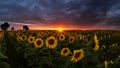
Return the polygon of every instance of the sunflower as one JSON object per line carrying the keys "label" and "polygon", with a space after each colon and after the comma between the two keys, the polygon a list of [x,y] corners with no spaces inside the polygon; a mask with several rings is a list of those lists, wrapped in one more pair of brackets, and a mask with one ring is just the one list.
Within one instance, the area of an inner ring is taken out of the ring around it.
{"label": "sunflower", "polygon": [[110,63],[113,64],[114,63],[111,59]]}
{"label": "sunflower", "polygon": [[63,31],[61,34],[65,34]]}
{"label": "sunflower", "polygon": [[26,35],[22,35],[21,40],[23,41],[27,40],[27,36]]}
{"label": "sunflower", "polygon": [[45,35],[42,31],[41,36],[42,37],[46,36]]}
{"label": "sunflower", "polygon": [[84,57],[84,53],[83,49],[79,49],[81,50],[74,50],[74,53],[71,60],[74,62],[76,62],[80,60]]}
{"label": "sunflower", "polygon": [[21,41],[21,37],[19,36],[16,37],[17,41]]}
{"label": "sunflower", "polygon": [[94,38],[95,45],[96,44],[100,43],[99,42],[98,38],[97,40],[97,35],[95,33]]}
{"label": "sunflower", "polygon": [[67,56],[70,52],[69,48],[62,48],[61,53],[62,56]]}
{"label": "sunflower", "polygon": [[104,62],[105,68],[108,68],[108,62],[105,60]]}
{"label": "sunflower", "polygon": [[43,37],[44,35],[44,33],[43,32],[39,32],[38,34],[37,32],[37,37]]}
{"label": "sunflower", "polygon": [[99,46],[98,43],[99,45],[99,40],[97,39],[97,35],[95,33],[94,38],[94,45],[93,49],[94,51],[98,51],[99,50]]}
{"label": "sunflower", "polygon": [[93,49],[94,51],[98,51],[99,49],[99,45],[96,44]]}
{"label": "sunflower", "polygon": [[81,34],[79,36],[80,40],[84,39],[83,38]]}
{"label": "sunflower", "polygon": [[31,36],[28,38],[28,42],[30,43],[34,43],[35,39],[35,37]]}
{"label": "sunflower", "polygon": [[49,37],[46,39],[46,47],[54,49],[55,47],[56,49],[57,43],[57,39],[53,36]]}
{"label": "sunflower", "polygon": [[65,35],[61,34],[59,37],[60,42],[61,41],[64,41],[65,39]]}
{"label": "sunflower", "polygon": [[37,48],[41,48],[42,47],[44,43],[42,39],[41,38],[37,38],[34,42],[35,47]]}
{"label": "sunflower", "polygon": [[71,36],[69,38],[69,43],[73,43],[74,42],[74,38],[75,37]]}
{"label": "sunflower", "polygon": [[48,30],[47,32],[46,30],[45,35],[48,36],[49,34]]}

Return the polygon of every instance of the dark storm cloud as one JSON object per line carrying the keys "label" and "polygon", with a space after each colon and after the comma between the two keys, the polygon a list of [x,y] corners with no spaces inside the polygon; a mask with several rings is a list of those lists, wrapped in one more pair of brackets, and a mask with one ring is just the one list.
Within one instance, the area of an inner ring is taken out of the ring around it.
{"label": "dark storm cloud", "polygon": [[[96,25],[98,23],[103,22],[106,16],[106,14],[111,8],[113,6],[118,3],[118,0],[89,0],[89,2],[84,3],[76,2],[79,4],[74,3],[74,0],[72,4],[71,2],[71,8],[69,10],[74,12],[72,13],[74,17],[74,13],[75,15],[76,13],[80,16],[79,17],[75,16],[74,18],[73,16],[73,21],[80,22],[84,22],[79,24],[82,24],[87,25],[87,24],[91,25],[89,24],[94,25],[95,24]],[[82,9],[83,8],[85,9]]]}
{"label": "dark storm cloud", "polygon": [[36,21],[40,20],[39,21],[42,19],[41,18],[39,15],[40,14],[35,13],[37,12],[31,11],[30,7],[29,6],[28,8],[29,4],[28,5],[24,5],[25,0],[17,2],[15,1],[17,0],[10,1],[12,0],[8,0],[6,1],[4,0],[0,2],[0,20],[5,21],[21,22]]}
{"label": "dark storm cloud", "polygon": [[[107,27],[105,26],[113,27],[117,29],[119,29],[120,23],[120,4],[119,6],[120,0],[18,0],[0,0],[0,20],[3,21],[19,22],[28,23],[42,23],[46,24],[48,23],[53,24],[57,24],[58,22],[59,21],[64,22],[65,21],[66,23],[64,24],[67,24],[75,26],[80,26],[92,27],[96,26]],[[66,22],[67,20],[68,22]]]}
{"label": "dark storm cloud", "polygon": [[[109,18],[107,21],[108,25],[116,26],[120,26],[120,15],[118,16]],[[108,22],[108,20],[109,20],[109,21]]]}

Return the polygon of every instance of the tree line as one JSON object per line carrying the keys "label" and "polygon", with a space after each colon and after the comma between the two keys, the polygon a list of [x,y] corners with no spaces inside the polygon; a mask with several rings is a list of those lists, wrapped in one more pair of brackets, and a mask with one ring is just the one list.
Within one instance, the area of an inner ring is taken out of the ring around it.
{"label": "tree line", "polygon": [[[0,25],[1,30],[7,30],[10,26],[11,25],[7,22],[4,22],[4,23]],[[29,27],[26,25],[21,26],[23,27],[23,30],[29,30]],[[11,30],[14,30],[14,27],[11,27]]]}

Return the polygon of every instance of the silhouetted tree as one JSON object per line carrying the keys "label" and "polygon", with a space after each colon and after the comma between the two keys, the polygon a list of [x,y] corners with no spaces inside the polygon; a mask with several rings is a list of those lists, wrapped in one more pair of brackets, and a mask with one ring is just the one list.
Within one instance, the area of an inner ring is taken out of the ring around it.
{"label": "silhouetted tree", "polygon": [[1,30],[7,30],[8,29],[10,25],[9,26],[8,22],[3,22],[5,23],[1,25]]}
{"label": "silhouetted tree", "polygon": [[11,27],[11,30],[14,30],[14,27]]}
{"label": "silhouetted tree", "polygon": [[27,25],[23,25],[23,30],[29,30],[29,27]]}

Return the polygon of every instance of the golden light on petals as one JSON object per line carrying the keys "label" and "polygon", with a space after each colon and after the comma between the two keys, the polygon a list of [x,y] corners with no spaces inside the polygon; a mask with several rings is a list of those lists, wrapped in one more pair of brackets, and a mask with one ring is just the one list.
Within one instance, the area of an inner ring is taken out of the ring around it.
{"label": "golden light on petals", "polygon": [[61,51],[61,55],[63,56],[67,56],[70,52],[69,48],[63,48]]}
{"label": "golden light on petals", "polygon": [[26,35],[22,35],[21,40],[23,41],[27,40],[27,36]]}
{"label": "golden light on petals", "polygon": [[42,47],[44,43],[42,39],[41,38],[37,38],[34,43],[35,47],[37,48],[41,48]]}
{"label": "golden light on petals", "polygon": [[74,42],[74,38],[75,37],[71,36],[69,38],[69,43],[73,43]]}
{"label": "golden light on petals", "polygon": [[78,50],[74,50],[74,53],[71,60],[74,62],[77,62],[81,60],[84,56],[84,50],[82,49]]}
{"label": "golden light on petals", "polygon": [[46,47],[54,49],[55,47],[56,49],[57,43],[57,39],[53,36],[49,37],[46,39]]}
{"label": "golden light on petals", "polygon": [[94,38],[94,42],[93,49],[94,51],[98,51],[99,49],[99,40],[97,39],[97,35],[95,33]]}
{"label": "golden light on petals", "polygon": [[64,41],[65,39],[65,35],[63,34],[62,33],[59,37],[60,42],[61,41]]}
{"label": "golden light on petals", "polygon": [[30,36],[28,39],[29,44],[30,43],[34,43],[35,39],[35,37]]}

